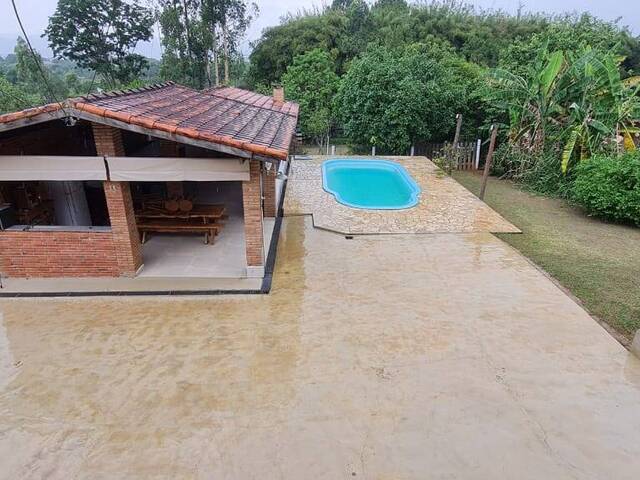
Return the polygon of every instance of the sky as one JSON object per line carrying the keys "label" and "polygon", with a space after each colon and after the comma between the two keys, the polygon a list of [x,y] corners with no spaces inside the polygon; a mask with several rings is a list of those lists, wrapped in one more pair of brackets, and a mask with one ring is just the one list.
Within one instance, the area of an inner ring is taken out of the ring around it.
{"label": "sky", "polygon": [[[601,18],[609,20],[621,19],[621,24],[628,26],[636,35],[640,35],[640,8],[630,6],[638,0],[472,0],[468,2],[483,8],[501,9],[510,12],[516,12],[520,3],[524,5],[524,10],[551,13],[557,13],[577,11],[588,11]],[[320,0],[255,0],[260,10],[258,17],[249,28],[242,50],[248,53],[250,42],[258,38],[264,28],[278,24],[282,16],[289,12],[295,12],[303,8],[309,8],[324,3]],[[55,9],[58,0],[16,0],[17,6],[27,32],[35,48],[46,56],[50,56],[45,39],[39,38],[46,27],[48,18]],[[19,34],[19,28],[13,12],[10,0],[0,0],[0,55],[6,55],[12,51],[16,38]],[[154,40],[138,47],[140,53],[158,59],[161,54],[159,42],[155,37]]]}

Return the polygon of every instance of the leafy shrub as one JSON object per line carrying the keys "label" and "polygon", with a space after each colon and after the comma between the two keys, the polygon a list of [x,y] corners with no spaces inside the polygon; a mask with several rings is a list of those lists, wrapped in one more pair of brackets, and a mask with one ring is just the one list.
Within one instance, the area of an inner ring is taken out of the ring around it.
{"label": "leafy shrub", "polygon": [[640,153],[634,152],[617,157],[597,156],[582,162],[576,168],[576,176],[572,190],[575,201],[584,207],[590,214],[617,221],[634,223],[640,226]]}
{"label": "leafy shrub", "polygon": [[455,113],[467,114],[468,97],[480,75],[476,69],[470,67],[449,50],[434,44],[415,44],[399,49],[391,49],[384,47],[373,48],[352,63],[350,70],[342,77],[335,103],[337,115],[352,145],[375,145],[379,154],[406,154],[413,142],[426,139],[437,141],[450,137],[455,124]]}
{"label": "leafy shrub", "polygon": [[319,49],[315,49],[294,57],[293,64],[288,67],[282,78],[287,98],[297,102],[300,106],[300,117],[299,124],[304,136],[313,138],[321,147],[330,130],[332,122],[332,115],[331,106],[338,87],[339,78],[334,71],[334,63],[329,53]]}
{"label": "leafy shrub", "polygon": [[538,154],[527,152],[504,142],[495,152],[492,173],[505,178],[509,178],[523,185],[525,189],[539,194],[566,198],[570,196],[573,177],[571,173],[567,175],[563,174],[560,167],[561,161],[558,151],[548,150]]}

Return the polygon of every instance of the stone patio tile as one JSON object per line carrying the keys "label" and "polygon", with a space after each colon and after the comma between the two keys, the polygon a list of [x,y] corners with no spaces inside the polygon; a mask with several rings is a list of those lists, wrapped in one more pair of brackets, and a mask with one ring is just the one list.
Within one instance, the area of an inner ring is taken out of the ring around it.
{"label": "stone patio tile", "polygon": [[[334,196],[323,190],[321,166],[326,159],[339,157],[314,156],[311,160],[294,160],[291,167],[284,206],[284,215],[312,215],[314,226],[343,234],[460,233],[486,232],[497,233],[520,233],[520,230],[505,219],[453,179],[445,175],[426,157],[379,157],[397,162],[406,168],[422,190],[419,204],[415,207],[402,210],[383,211],[355,209],[338,203]],[[347,158],[362,158],[370,161],[371,157],[351,157]]]}

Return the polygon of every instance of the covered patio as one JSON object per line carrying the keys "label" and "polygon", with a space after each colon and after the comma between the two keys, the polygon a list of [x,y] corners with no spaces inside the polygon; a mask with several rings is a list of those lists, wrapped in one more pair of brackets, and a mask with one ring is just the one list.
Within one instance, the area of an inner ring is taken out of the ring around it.
{"label": "covered patio", "polygon": [[[17,293],[35,280],[64,281],[70,292],[84,287],[71,279],[120,280],[124,289],[133,288],[130,279],[162,282],[166,280],[262,279],[273,235],[281,181],[277,180],[277,171],[286,169],[289,148],[297,121],[297,105],[284,101],[281,90],[274,91],[274,98],[230,87],[200,92],[170,83],[151,87],[69,100],[63,105],[46,106],[0,117],[0,225],[0,269],[5,293],[14,288]],[[103,197],[97,200],[90,187]]]}

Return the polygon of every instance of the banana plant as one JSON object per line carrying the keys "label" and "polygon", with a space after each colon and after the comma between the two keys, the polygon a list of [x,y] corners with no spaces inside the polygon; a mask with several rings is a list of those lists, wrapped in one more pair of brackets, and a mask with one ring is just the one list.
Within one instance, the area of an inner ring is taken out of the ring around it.
{"label": "banana plant", "polygon": [[610,52],[597,51],[588,47],[576,52],[548,51],[546,44],[540,51],[527,76],[519,76],[505,70],[495,69],[490,72],[488,79],[488,97],[495,107],[509,115],[509,142],[536,154],[550,144],[560,144],[562,148],[561,159],[562,170],[566,173],[573,162],[587,158],[595,152],[634,148],[633,135],[640,133],[636,123],[640,118],[640,77],[621,79],[620,66],[623,59]]}
{"label": "banana plant", "polygon": [[541,151],[545,143],[550,120],[561,110],[556,101],[556,89],[562,73],[566,68],[565,55],[562,51],[556,51],[549,53],[546,45],[538,54],[529,75],[525,77],[516,75],[504,69],[493,69],[488,76],[488,97],[498,109],[507,112],[509,119],[509,137],[511,142],[532,151],[537,152]]}
{"label": "banana plant", "polygon": [[638,94],[640,87],[640,79],[634,77],[622,81],[620,74],[620,58],[609,53],[603,54],[588,48],[578,54],[570,57],[571,66],[560,83],[560,87],[567,99],[574,99],[568,109],[568,114],[564,120],[565,127],[562,137],[564,141],[561,164],[563,172],[567,172],[573,159],[582,160],[589,157],[594,151],[611,150],[617,151],[621,148],[635,148],[632,135],[639,131],[633,122],[640,117],[640,98]]}

